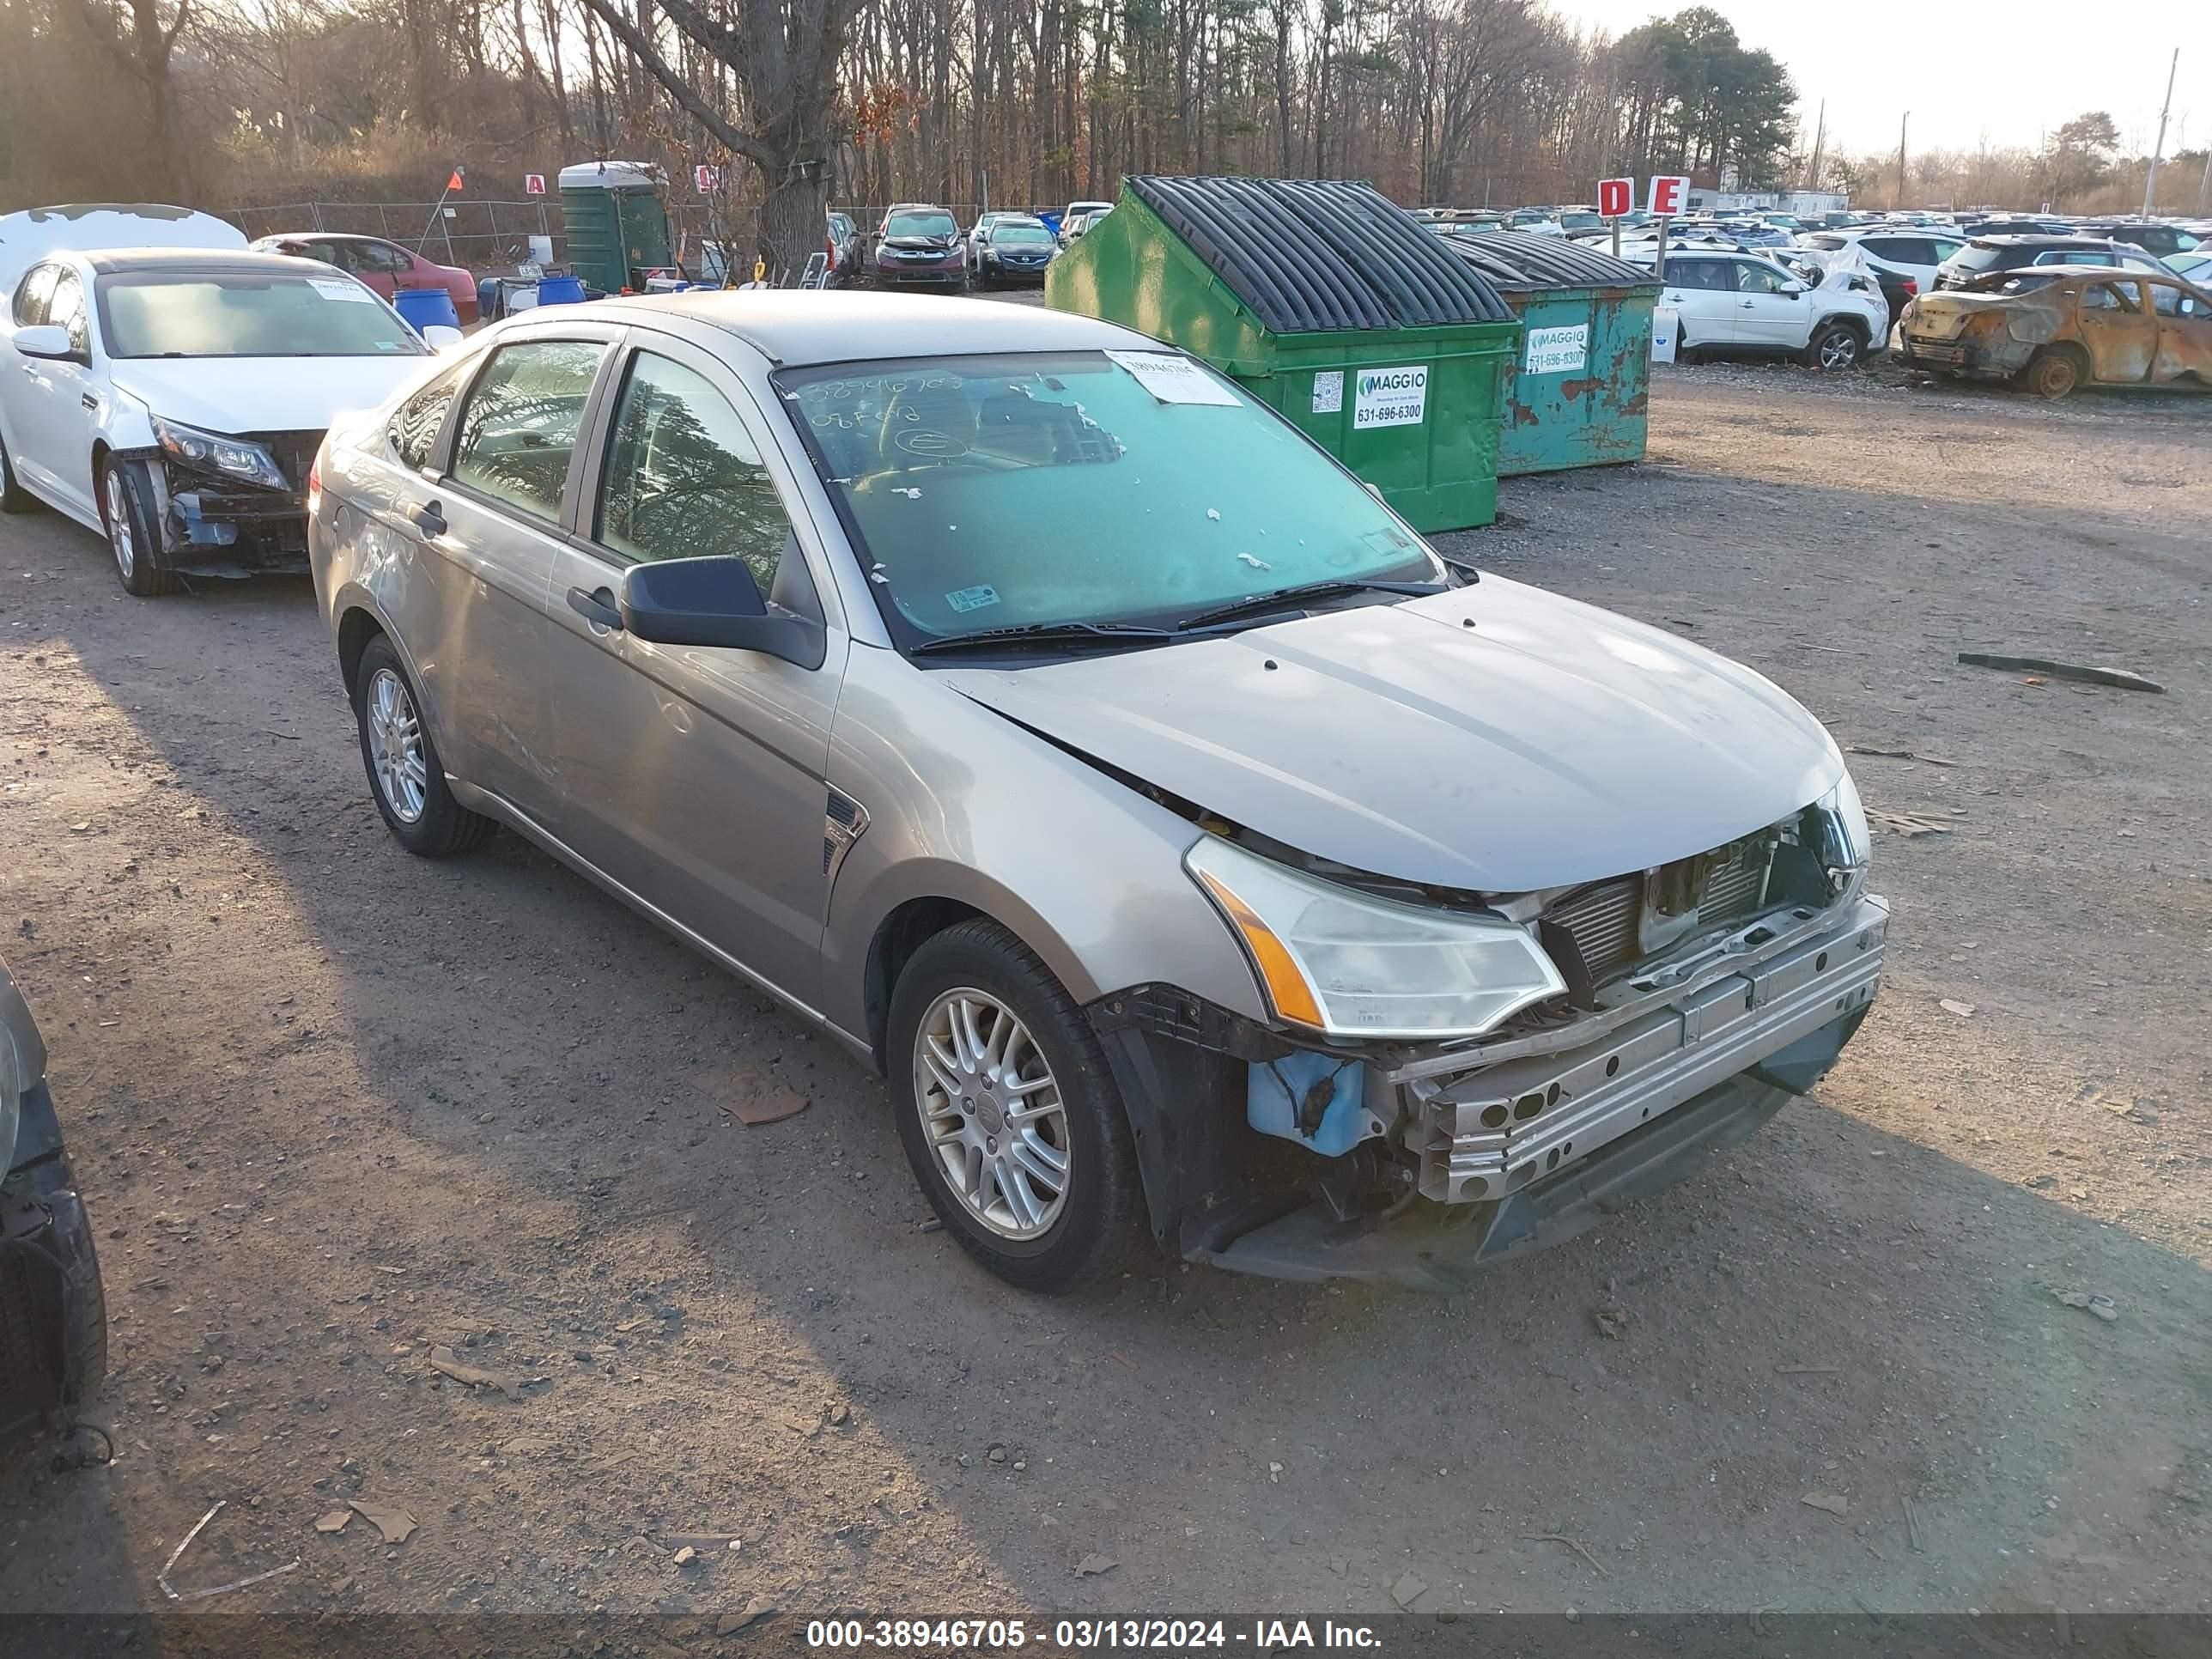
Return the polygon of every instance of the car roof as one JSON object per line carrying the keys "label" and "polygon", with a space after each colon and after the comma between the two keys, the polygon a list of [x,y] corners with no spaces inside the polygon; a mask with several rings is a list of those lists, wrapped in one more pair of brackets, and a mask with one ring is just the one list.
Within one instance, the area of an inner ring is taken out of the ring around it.
{"label": "car roof", "polygon": [[778,289],[733,289],[626,297],[593,302],[592,309],[646,325],[681,320],[720,329],[746,342],[780,365],[794,366],[902,357],[963,356],[1061,350],[1162,349],[1157,342],[1113,324],[1051,309],[946,296]]}
{"label": "car roof", "polygon": [[2024,233],[2014,234],[1990,234],[1975,236],[1972,240],[1975,245],[2003,247],[2038,245],[2065,246],[2099,244],[2106,240],[2070,234]]}
{"label": "car roof", "polygon": [[127,271],[168,271],[198,274],[285,273],[327,276],[332,269],[323,262],[271,252],[185,248],[98,249],[81,255],[94,271],[102,274]]}

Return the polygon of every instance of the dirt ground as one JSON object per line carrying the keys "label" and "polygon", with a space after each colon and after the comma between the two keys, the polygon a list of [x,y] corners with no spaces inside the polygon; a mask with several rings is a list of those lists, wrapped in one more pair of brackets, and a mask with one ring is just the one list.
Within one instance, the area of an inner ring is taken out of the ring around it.
{"label": "dirt ground", "polygon": [[[925,1222],[877,1083],[739,985],[513,838],[444,865],[409,859],[381,829],[306,582],[219,586],[169,602],[125,599],[96,539],[47,513],[0,522],[0,942],[39,1014],[106,1269],[113,1366],[88,1416],[113,1428],[114,1467],[58,1476],[20,1458],[0,1479],[0,1609],[118,1612],[161,1605],[154,1577],[188,1527],[226,1500],[173,1575],[180,1589],[303,1563],[207,1607],[696,1611],[773,1603],[781,1646],[823,1613],[1382,1612],[1409,1572],[1423,1609],[2212,1609],[2212,401],[2088,397],[2064,405],[1780,368],[1660,372],[1647,466],[1507,483],[1498,527],[1451,538],[1488,566],[1684,632],[1778,679],[1852,744],[1936,758],[1854,757],[1869,805],[1944,823],[1947,834],[1878,836],[1878,884],[1896,904],[1892,974],[1866,1030],[1820,1091],[1689,1183],[1456,1298],[1252,1282],[1155,1259],[1091,1299],[1047,1304],[1000,1286]],[[1957,666],[1963,648],[2121,665],[2165,683],[2159,696]],[[717,1109],[764,1070],[809,1097],[802,1115],[747,1129]],[[315,1524],[355,1499],[413,1517],[406,1543]],[[512,1385],[476,1392],[431,1369],[438,1347]],[[2075,1289],[2112,1298],[2110,1323],[2056,1300]]]}

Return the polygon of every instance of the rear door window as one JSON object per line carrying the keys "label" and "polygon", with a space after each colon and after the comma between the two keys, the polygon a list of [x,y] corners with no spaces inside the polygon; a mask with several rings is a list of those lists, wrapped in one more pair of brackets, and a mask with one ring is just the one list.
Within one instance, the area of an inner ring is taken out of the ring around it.
{"label": "rear door window", "polygon": [[47,321],[49,303],[60,268],[51,264],[34,267],[22,280],[15,296],[13,319],[17,327],[42,325]]}
{"label": "rear door window", "polygon": [[495,349],[475,383],[462,411],[452,468],[454,481],[540,519],[558,523],[566,482],[589,398],[606,348],[596,342],[524,341]]}
{"label": "rear door window", "polygon": [[2136,313],[2142,307],[2133,284],[2097,283],[2084,289],[2081,306],[2085,312]]}

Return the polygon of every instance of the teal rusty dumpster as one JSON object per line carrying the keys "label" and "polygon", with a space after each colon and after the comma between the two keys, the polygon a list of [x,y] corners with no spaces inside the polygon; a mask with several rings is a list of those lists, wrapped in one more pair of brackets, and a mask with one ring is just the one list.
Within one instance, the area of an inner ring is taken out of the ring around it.
{"label": "teal rusty dumpster", "polygon": [[1478,239],[1449,239],[1446,246],[1488,279],[1526,325],[1521,351],[1507,374],[1497,467],[1501,476],[1638,461],[1646,450],[1648,392],[1654,306],[1660,289],[1651,274],[1601,250],[1554,237],[1504,232]]}
{"label": "teal rusty dumpster", "polygon": [[1435,531],[1489,524],[1495,517],[1497,454],[1503,383],[1517,348],[1520,327],[1503,299],[1477,270],[1448,252],[1443,239],[1367,185],[1340,182],[1137,176],[1127,179],[1120,204],[1049,266],[1047,303],[1128,325],[1203,359],[1280,412],[1371,486],[1417,530]]}

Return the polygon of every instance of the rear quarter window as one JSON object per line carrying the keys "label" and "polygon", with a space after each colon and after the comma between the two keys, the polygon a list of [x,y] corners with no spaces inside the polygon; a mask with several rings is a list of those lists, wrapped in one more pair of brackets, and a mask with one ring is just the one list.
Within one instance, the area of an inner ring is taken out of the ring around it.
{"label": "rear quarter window", "polygon": [[394,458],[402,465],[417,470],[428,466],[434,444],[467,366],[458,366],[441,374],[400,404],[387,423],[386,437]]}

